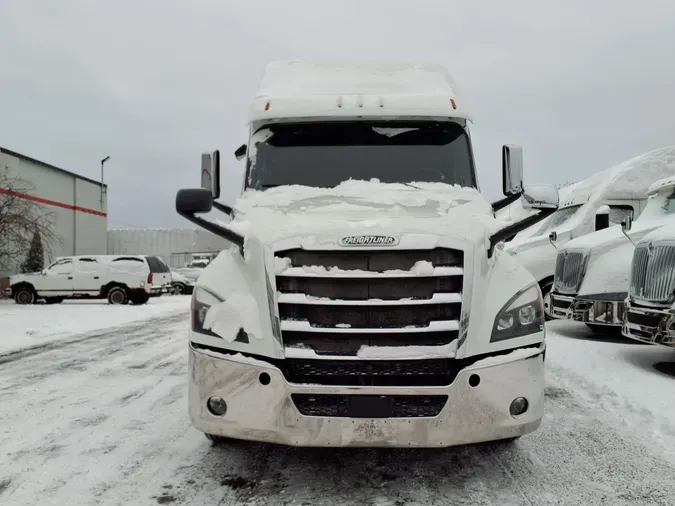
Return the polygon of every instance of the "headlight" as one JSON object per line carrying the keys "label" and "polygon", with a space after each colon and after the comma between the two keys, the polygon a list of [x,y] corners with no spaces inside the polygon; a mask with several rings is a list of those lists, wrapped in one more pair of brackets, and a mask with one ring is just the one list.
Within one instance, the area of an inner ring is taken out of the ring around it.
{"label": "headlight", "polygon": [[[196,288],[193,293],[191,304],[191,327],[193,332],[203,334],[222,339],[222,337],[211,330],[204,328],[207,313],[211,307],[222,302],[224,300],[204,288]],[[241,328],[234,342],[249,343],[248,335]]]}
{"label": "headlight", "polygon": [[543,316],[543,300],[539,286],[537,284],[533,284],[516,294],[502,309],[498,314],[495,320],[491,336],[490,342],[496,342],[519,337],[541,331],[544,327]]}

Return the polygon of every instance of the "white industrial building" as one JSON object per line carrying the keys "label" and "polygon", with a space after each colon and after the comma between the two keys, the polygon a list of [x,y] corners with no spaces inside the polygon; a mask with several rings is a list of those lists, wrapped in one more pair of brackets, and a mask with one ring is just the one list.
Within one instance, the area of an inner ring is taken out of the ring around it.
{"label": "white industrial building", "polygon": [[107,250],[108,254],[143,254],[159,256],[173,268],[183,267],[193,259],[195,253],[201,253],[218,252],[229,247],[230,243],[215,235],[204,230],[192,229],[112,229],[108,231]]}
{"label": "white industrial building", "polygon": [[[31,200],[42,205],[51,213],[53,230],[59,240],[49,248],[45,244],[45,263],[58,256],[82,254],[102,254],[106,253],[107,229],[107,188],[99,182],[73,173],[52,165],[0,147],[0,170],[10,178],[19,177],[33,186],[29,194],[19,194],[14,191],[14,196]],[[0,278],[16,273],[25,258],[16,258],[15,272],[0,272]],[[7,193],[8,189],[0,188],[0,193]]]}

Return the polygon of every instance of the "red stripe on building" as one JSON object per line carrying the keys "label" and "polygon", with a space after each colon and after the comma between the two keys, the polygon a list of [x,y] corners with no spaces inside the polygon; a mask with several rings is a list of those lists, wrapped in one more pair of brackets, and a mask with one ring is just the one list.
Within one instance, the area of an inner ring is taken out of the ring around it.
{"label": "red stripe on building", "polygon": [[5,189],[0,189],[0,193],[7,194],[15,197],[29,200],[37,203],[54,206],[65,209],[84,213],[103,217],[107,217],[107,213],[101,211],[68,204],[43,198],[17,192]]}

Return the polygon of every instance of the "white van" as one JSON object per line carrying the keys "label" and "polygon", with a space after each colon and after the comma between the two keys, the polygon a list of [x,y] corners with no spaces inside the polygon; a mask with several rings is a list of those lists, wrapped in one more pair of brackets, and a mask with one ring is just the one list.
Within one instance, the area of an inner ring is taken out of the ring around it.
{"label": "white van", "polygon": [[32,304],[42,298],[49,304],[61,302],[65,299],[80,299],[84,298],[107,299],[112,304],[145,304],[151,295],[159,295],[171,287],[171,275],[167,266],[157,257],[138,255],[85,255],[77,256],[58,257],[49,267],[40,272],[11,276],[7,294],[19,304]]}
{"label": "white van", "polygon": [[[650,232],[667,224],[675,223],[675,177],[670,176],[653,183],[648,191],[649,196],[647,206],[634,224],[628,218],[623,226],[614,226],[570,241],[558,253],[550,307],[549,316],[583,322],[596,332],[619,331],[623,325],[626,300],[629,288],[629,274],[635,243]],[[672,168],[675,174],[675,159]]]}
{"label": "white van", "polygon": [[[560,207],[534,235],[521,241],[515,239],[507,243],[505,249],[517,258],[520,263],[537,279],[544,295],[546,307],[550,306],[550,294],[553,284],[556,257],[559,249],[571,240],[612,225],[618,225],[627,217],[635,219],[639,216],[647,204],[647,192],[651,184],[657,180],[673,175],[672,161],[675,157],[675,145],[652,151],[595,174],[576,186],[565,201],[561,201]],[[609,206],[609,214],[604,214],[605,206]],[[555,241],[550,240],[554,231]]]}

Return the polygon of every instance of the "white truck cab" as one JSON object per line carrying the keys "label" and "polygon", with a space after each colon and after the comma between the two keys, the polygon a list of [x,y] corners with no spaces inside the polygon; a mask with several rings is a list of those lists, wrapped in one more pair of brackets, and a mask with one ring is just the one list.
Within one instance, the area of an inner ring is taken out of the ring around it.
{"label": "white truck cab", "polygon": [[539,283],[544,294],[546,308],[550,307],[550,292],[553,287],[554,274],[558,250],[566,245],[568,241],[622,222],[628,217],[637,220],[647,203],[647,190],[654,181],[672,175],[672,159],[675,154],[675,147],[668,147],[649,152],[597,173],[576,185],[561,202],[558,211],[545,222],[539,230],[530,237],[520,241],[515,239],[507,244],[505,249],[517,258],[519,262],[528,269]]}
{"label": "white truck cab", "polygon": [[41,272],[23,274],[11,276],[7,293],[18,304],[32,304],[43,298],[47,304],[60,303],[66,299],[106,299],[112,304],[145,304],[151,295],[159,295],[171,286],[170,270],[156,257],[140,255],[84,255],[59,257]]}
{"label": "white truck cab", "polygon": [[622,334],[626,337],[647,343],[675,348],[675,223],[670,223],[645,235],[637,242],[632,259],[629,281],[629,292],[626,304]]}
{"label": "white truck cab", "polygon": [[[249,111],[250,142],[235,151],[236,158],[247,157],[242,197],[229,205],[213,201],[220,196],[220,152],[202,156],[202,188],[179,190],[175,200],[179,215],[232,242],[200,275],[193,293],[189,351],[189,410],[193,425],[216,443],[228,437],[304,446],[371,446],[438,447],[492,440],[510,440],[537,429],[543,416],[545,330],[541,292],[533,276],[502,250],[502,241],[556,211],[559,194],[554,186],[522,187],[522,150],[513,146],[503,147],[503,200],[490,205],[479,191],[468,129],[469,114],[448,73],[442,67],[428,63],[291,61],[270,63]],[[500,229],[493,212],[518,199],[540,214]],[[214,207],[231,216],[230,223],[216,223],[197,216]]]}
{"label": "white truck cab", "polygon": [[628,295],[630,267],[635,243],[652,231],[670,223],[675,223],[675,156],[672,165],[672,176],[658,180],[649,187],[647,205],[635,223],[628,216],[622,225],[608,228],[568,242],[558,253],[549,315],[555,318],[570,319],[581,322],[598,331],[620,331],[624,321],[625,301]]}

